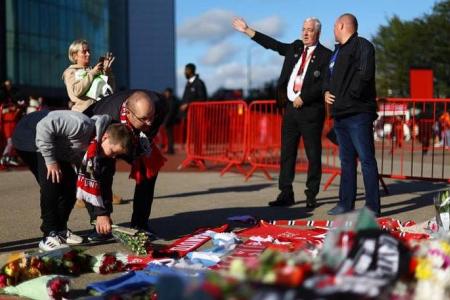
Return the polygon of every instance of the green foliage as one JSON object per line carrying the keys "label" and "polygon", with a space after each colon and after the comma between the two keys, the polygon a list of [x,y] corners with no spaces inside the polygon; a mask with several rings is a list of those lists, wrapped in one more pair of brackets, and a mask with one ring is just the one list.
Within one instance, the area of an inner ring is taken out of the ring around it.
{"label": "green foliage", "polygon": [[377,33],[372,40],[375,46],[377,58],[377,89],[379,97],[391,96],[404,97],[409,96],[409,69],[413,67],[423,67],[433,69],[435,80],[435,97],[450,97],[450,0],[445,0],[438,3],[434,6],[431,14],[422,16],[411,21],[402,21],[396,15],[388,20],[388,24],[380,27]]}

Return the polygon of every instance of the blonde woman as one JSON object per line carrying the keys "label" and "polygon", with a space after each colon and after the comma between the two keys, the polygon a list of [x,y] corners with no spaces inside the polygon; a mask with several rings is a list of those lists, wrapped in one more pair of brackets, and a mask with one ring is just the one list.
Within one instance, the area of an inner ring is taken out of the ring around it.
{"label": "blonde woman", "polygon": [[88,42],[85,40],[75,40],[70,46],[68,52],[69,60],[73,63],[64,72],[62,76],[71,102],[73,104],[71,109],[77,111],[82,112],[97,100],[86,95],[89,91],[94,81],[98,75],[107,75],[107,83],[114,92],[115,86],[114,77],[112,71],[111,66],[115,58],[112,55],[112,53],[107,53],[106,56],[100,58],[99,60],[93,68],[90,67],[90,59],[91,55]]}

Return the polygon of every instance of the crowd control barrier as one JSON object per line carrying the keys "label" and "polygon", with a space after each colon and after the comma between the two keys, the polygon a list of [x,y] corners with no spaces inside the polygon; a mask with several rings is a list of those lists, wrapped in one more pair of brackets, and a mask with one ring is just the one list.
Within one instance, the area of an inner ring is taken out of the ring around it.
{"label": "crowd control barrier", "polygon": [[382,177],[398,179],[414,179],[431,181],[450,182],[450,99],[419,99],[397,98],[388,98],[378,100],[378,118],[374,123],[374,135],[379,172]]}
{"label": "crowd control barrier", "polygon": [[245,160],[247,132],[247,104],[243,101],[217,101],[215,102],[196,102],[189,105],[187,121],[186,159],[182,162],[181,169],[193,163],[200,168],[205,170],[205,161],[209,161],[217,163],[225,163],[226,165],[221,172],[222,175],[234,166],[244,175],[245,171],[241,166]]}
{"label": "crowd control barrier", "polygon": [[[249,106],[244,101],[228,101],[195,103],[190,105],[188,114],[186,151],[188,156],[181,166],[185,167],[192,163],[204,169],[204,161],[226,163],[221,175],[234,166],[248,179],[257,171],[261,171],[270,180],[269,170],[278,170],[280,158],[282,113],[273,100],[253,101]],[[382,178],[409,179],[450,182],[450,99],[418,99],[388,98],[378,100],[378,118],[374,123],[375,152],[382,185],[387,190]],[[331,175],[324,183],[325,190],[340,173],[340,166],[338,148],[326,136],[332,127],[333,121],[328,117],[325,122],[322,137],[322,173]],[[303,144],[300,142],[296,167],[296,171],[307,171],[307,161]],[[249,167],[248,171],[244,170],[244,164]]]}

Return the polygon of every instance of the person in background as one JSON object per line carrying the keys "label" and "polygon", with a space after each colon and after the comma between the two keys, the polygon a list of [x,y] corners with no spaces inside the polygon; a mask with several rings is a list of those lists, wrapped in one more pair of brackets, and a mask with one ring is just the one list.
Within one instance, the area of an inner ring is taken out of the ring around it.
{"label": "person in background", "polygon": [[17,123],[23,114],[25,102],[20,91],[13,85],[11,80],[5,80],[0,90],[0,145],[3,139],[5,145],[2,152],[2,156],[0,158],[0,165],[5,167],[18,166],[19,162],[17,161],[12,141],[12,136]]}
{"label": "person in background", "polygon": [[[96,212],[96,229],[98,233],[107,234],[111,232],[111,218],[112,206],[108,197],[103,197],[106,190],[112,187],[99,174],[104,167],[101,158],[110,158],[131,152],[133,146],[131,132],[125,125],[117,124],[111,124],[111,119],[108,115],[95,116],[91,118],[79,112],[63,110],[64,111],[38,111],[25,116],[18,124],[13,137],[13,142],[23,160],[27,164],[40,186],[41,228],[44,238],[39,244],[39,248],[44,251],[48,251],[67,247],[67,244],[79,244],[83,242],[83,238],[71,232],[67,224],[77,196],[95,206]],[[78,180],[74,167],[78,168]]]}
{"label": "person in background", "polygon": [[174,126],[177,124],[178,120],[179,107],[180,103],[173,93],[172,88],[166,88],[163,93],[164,97],[167,102],[168,112],[163,124],[166,130],[168,142],[167,154],[175,154],[174,147]]}
{"label": "person in background", "polygon": [[[106,75],[108,78],[107,83],[111,88],[113,93],[115,89],[115,81],[111,66],[115,58],[112,55],[112,53],[107,53],[104,57],[100,57],[98,62],[92,68],[90,67],[91,53],[88,42],[85,40],[76,40],[69,46],[68,55],[69,59],[72,64],[63,72],[62,78],[64,81],[69,98],[72,103],[71,110],[82,112],[95,102],[97,99],[87,96],[87,94],[96,79],[100,75]],[[102,95],[100,96],[107,96],[111,91]]]}
{"label": "person in background", "polygon": [[316,18],[311,17],[304,21],[301,33],[301,38],[289,43],[283,43],[250,28],[242,18],[234,18],[233,27],[237,30],[244,33],[262,46],[277,52],[284,57],[283,67],[277,83],[278,92],[277,99],[278,106],[286,108],[283,115],[279,185],[280,193],[274,201],[269,202],[269,206],[290,206],[295,204],[293,182],[295,175],[298,148],[301,137],[304,142],[306,155],[308,160],[308,170],[305,194],[306,198],[306,207],[312,209],[316,207],[316,197],[319,191],[322,172],[321,165],[321,155],[322,151],[321,136],[324,123],[325,113],[322,92],[322,85],[331,51],[320,44],[319,39],[321,31],[321,22]]}
{"label": "person in background", "polygon": [[188,63],[185,67],[185,76],[187,80],[182,99],[182,104],[180,107],[180,111],[187,111],[189,104],[193,102],[203,101],[207,101],[207,92],[206,87],[204,83],[196,72],[196,66],[192,63]]}
{"label": "person in background", "polygon": [[348,212],[354,209],[356,197],[357,177],[357,158],[361,163],[362,171],[365,189],[366,207],[372,211],[376,216],[380,214],[379,174],[375,157],[374,136],[374,122],[377,118],[377,110],[375,80],[375,48],[368,40],[358,36],[358,22],[354,15],[347,13],[340,16],[334,24],[334,34],[337,45],[329,64],[329,68],[324,84],[324,101],[331,106],[331,114],[334,119],[334,127],[339,145],[339,152],[341,164],[341,171],[339,195],[339,202],[335,207],[328,211],[328,215],[336,215]]}

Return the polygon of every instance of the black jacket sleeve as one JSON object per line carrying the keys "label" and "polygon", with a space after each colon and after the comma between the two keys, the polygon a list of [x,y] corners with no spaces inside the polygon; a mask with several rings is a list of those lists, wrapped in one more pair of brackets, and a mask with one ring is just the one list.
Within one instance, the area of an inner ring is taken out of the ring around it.
{"label": "black jacket sleeve", "polygon": [[270,49],[279,53],[280,55],[285,56],[290,48],[291,44],[285,43],[283,43],[268,36],[262,33],[255,31],[255,35],[252,39],[256,42],[262,46],[267,49]]}
{"label": "black jacket sleeve", "polygon": [[363,39],[359,38],[358,39],[356,54],[356,62],[355,66],[356,70],[351,82],[350,89],[350,94],[356,98],[360,98],[362,91],[366,90],[369,85],[374,77],[375,71],[375,51],[373,45],[369,42]]}

